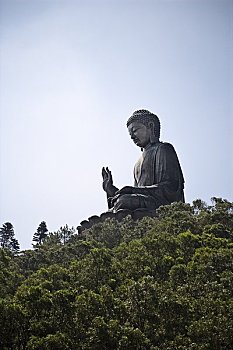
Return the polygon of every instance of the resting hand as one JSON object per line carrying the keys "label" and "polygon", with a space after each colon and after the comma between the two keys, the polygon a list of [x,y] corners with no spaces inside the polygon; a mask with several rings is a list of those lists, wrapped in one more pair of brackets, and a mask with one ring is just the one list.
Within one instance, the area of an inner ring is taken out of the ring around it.
{"label": "resting hand", "polygon": [[135,187],[129,186],[124,186],[124,187],[116,192],[116,195],[130,194],[134,194],[136,191],[135,192]]}
{"label": "resting hand", "polygon": [[123,194],[121,195],[117,195],[114,197],[112,199],[113,212],[117,212],[118,210],[123,209],[134,210],[140,208],[140,197],[133,194]]}

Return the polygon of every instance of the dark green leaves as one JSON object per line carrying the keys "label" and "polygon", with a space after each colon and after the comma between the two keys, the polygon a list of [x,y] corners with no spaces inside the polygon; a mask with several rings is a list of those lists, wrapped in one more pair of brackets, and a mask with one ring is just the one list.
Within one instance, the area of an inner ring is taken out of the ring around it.
{"label": "dark green leaves", "polygon": [[4,350],[69,350],[162,350],[228,350],[232,348],[233,340],[233,244],[232,203],[215,197],[212,206],[208,206],[199,199],[192,204],[177,203],[159,208],[157,218],[145,218],[138,222],[134,222],[128,217],[121,222],[109,220],[95,226],[89,231],[87,236],[81,239],[73,230],[65,226],[56,233],[48,234],[43,224],[38,230],[38,235],[47,236],[30,251],[26,251],[17,256],[5,248],[0,250],[0,347]]}

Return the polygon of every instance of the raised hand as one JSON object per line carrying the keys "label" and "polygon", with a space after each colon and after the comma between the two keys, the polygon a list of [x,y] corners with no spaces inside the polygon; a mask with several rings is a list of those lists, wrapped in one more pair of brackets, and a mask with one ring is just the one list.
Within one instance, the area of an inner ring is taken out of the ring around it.
{"label": "raised hand", "polygon": [[113,185],[113,180],[111,172],[108,168],[109,167],[104,168],[103,166],[102,170],[103,184],[103,188],[105,192],[106,192],[109,197],[113,197],[118,189]]}

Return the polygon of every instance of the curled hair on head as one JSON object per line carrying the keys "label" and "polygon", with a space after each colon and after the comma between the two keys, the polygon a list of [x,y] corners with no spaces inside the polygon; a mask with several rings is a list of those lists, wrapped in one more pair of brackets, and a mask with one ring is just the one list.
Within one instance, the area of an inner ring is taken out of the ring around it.
{"label": "curled hair on head", "polygon": [[139,122],[143,124],[147,127],[149,127],[149,125],[152,121],[154,125],[154,133],[155,137],[159,139],[160,135],[160,122],[158,117],[154,114],[147,110],[143,109],[142,110],[138,110],[134,112],[127,122],[127,127],[133,122]]}

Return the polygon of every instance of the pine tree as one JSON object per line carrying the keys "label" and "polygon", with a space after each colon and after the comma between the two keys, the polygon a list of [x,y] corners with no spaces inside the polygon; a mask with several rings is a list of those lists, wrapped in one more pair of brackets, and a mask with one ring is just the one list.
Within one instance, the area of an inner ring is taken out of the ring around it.
{"label": "pine tree", "polygon": [[20,247],[18,241],[15,237],[13,225],[9,222],[6,222],[0,229],[0,245],[2,248],[6,248],[12,251],[12,252],[16,252],[20,250]]}
{"label": "pine tree", "polygon": [[73,227],[69,228],[67,224],[63,227],[60,227],[60,230],[58,231],[58,235],[62,244],[66,244],[74,234],[75,233],[75,229]]}
{"label": "pine tree", "polygon": [[11,250],[15,251],[15,252],[20,250],[20,246],[18,240],[14,237],[13,239],[12,237],[11,244]]}
{"label": "pine tree", "polygon": [[33,237],[33,241],[36,242],[36,245],[41,245],[46,237],[47,236],[47,232],[48,232],[47,226],[45,221],[42,221],[39,226],[38,225],[37,231],[34,235]]}

